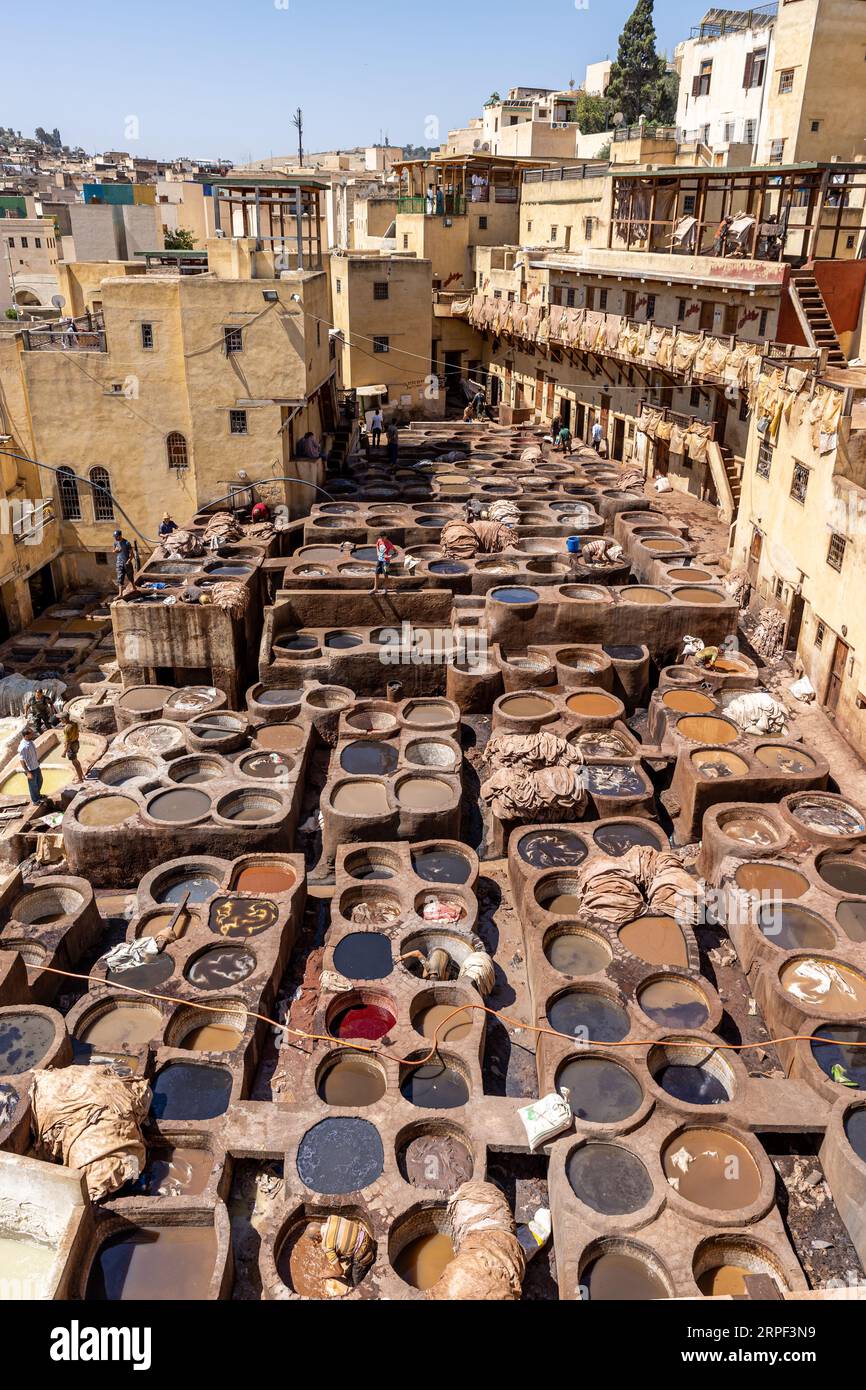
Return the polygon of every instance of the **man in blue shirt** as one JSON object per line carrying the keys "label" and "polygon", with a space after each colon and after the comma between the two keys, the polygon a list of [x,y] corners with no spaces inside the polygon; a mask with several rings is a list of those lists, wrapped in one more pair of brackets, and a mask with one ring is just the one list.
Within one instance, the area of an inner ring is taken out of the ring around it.
{"label": "man in blue shirt", "polygon": [[177,529],[177,525],[171,517],[170,514],[166,512],[158,529],[158,533],[160,537],[164,537],[170,535],[173,531]]}
{"label": "man in blue shirt", "polygon": [[119,529],[114,531],[114,541],[113,550],[115,561],[115,573],[119,599],[123,597],[127,581],[133,582],[132,555],[132,546]]}

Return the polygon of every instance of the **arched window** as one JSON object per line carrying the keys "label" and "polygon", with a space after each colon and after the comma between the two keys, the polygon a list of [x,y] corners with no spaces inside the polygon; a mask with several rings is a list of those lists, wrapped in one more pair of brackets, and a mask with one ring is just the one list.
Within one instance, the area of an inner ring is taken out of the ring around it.
{"label": "arched window", "polygon": [[104,467],[96,466],[90,469],[89,476],[91,483],[95,485],[92,490],[93,515],[95,522],[114,521],[115,515],[108,471]]}
{"label": "arched window", "polygon": [[166,443],[167,462],[169,467],[179,469],[188,467],[188,457],[187,442],[184,435],[179,432],[172,432],[167,436]]}
{"label": "arched window", "polygon": [[58,484],[59,488],[62,518],[67,521],[79,521],[82,517],[77,479],[72,469],[65,466],[58,469]]}

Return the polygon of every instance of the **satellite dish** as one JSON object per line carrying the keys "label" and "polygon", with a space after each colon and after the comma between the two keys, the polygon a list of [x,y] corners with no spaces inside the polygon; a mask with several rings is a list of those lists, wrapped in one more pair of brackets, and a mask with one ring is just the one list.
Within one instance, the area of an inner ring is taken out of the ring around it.
{"label": "satellite dish", "polygon": [[473,143],[473,148],[478,149],[481,145],[481,139],[475,139]]}
{"label": "satellite dish", "polygon": [[614,126],[620,126],[624,121],[624,113],[620,111],[615,113],[612,119]]}
{"label": "satellite dish", "polygon": [[52,306],[59,310],[65,306],[65,297],[59,294],[52,295],[51,302]]}

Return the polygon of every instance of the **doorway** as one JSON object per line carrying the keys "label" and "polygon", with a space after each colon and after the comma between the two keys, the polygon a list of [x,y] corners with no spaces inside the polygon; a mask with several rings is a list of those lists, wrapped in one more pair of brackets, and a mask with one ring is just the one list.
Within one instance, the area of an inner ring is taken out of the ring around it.
{"label": "doorway", "polygon": [[614,417],[613,442],[613,449],[612,447],[613,458],[619,461],[623,461],[624,454],[625,432],[625,420],[620,417]]}
{"label": "doorway", "polygon": [[571,428],[571,402],[566,398],[560,398],[559,407],[559,412],[562,426]]}
{"label": "doorway", "polygon": [[846,667],[851,650],[850,646],[840,638],[837,638],[834,650],[825,698],[823,703],[829,715],[835,714],[838,704],[845,675]]}
{"label": "doorway", "polygon": [[794,593],[792,599],[787,626],[784,646],[786,651],[796,652],[798,645],[804,612],[805,603],[802,594]]}
{"label": "doorway", "polygon": [[34,617],[38,617],[49,607],[56,602],[56,593],[50,565],[46,565],[29,577],[28,584]]}
{"label": "doorway", "polygon": [[753,587],[757,587],[758,576],[761,562],[763,539],[762,534],[757,528],[753,528],[753,532],[747,564],[747,571]]}

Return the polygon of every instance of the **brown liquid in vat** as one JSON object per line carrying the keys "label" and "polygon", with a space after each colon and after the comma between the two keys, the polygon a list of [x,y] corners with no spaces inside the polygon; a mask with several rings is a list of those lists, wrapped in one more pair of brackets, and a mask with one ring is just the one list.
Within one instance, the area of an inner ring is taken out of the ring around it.
{"label": "brown liquid in vat", "polygon": [[619,711],[619,703],[611,696],[586,692],[580,692],[569,697],[566,702],[567,706],[573,713],[584,716],[603,717],[614,717]]}
{"label": "brown liquid in vat", "polygon": [[340,812],[363,815],[381,815],[389,813],[389,807],[386,789],[383,784],[371,781],[347,781],[339,786],[333,794],[332,803],[334,809]]}
{"label": "brown liquid in vat", "polygon": [[741,736],[739,730],[731,723],[723,719],[711,716],[687,715],[677,721],[677,729],[680,734],[691,741],[724,745],[734,742]]}
{"label": "brown liquid in vat", "polygon": [[668,690],[662,698],[662,702],[666,708],[680,713],[698,715],[711,713],[716,707],[715,701],[710,697],[700,692],[689,690]]}
{"label": "brown liquid in vat", "polygon": [[503,701],[500,705],[501,712],[509,717],[536,718],[550,714],[554,707],[550,701],[539,696],[525,695],[511,697]]}
{"label": "brown liquid in vat", "polygon": [[796,898],[802,896],[809,887],[808,880],[797,871],[781,864],[763,863],[741,863],[735,874],[735,881],[739,887],[747,891],[772,894],[778,893],[785,898]]}
{"label": "brown liquid in vat", "polygon": [[673,918],[662,916],[645,916],[623,926],[618,933],[620,941],[633,954],[650,964],[665,964],[685,967],[688,963],[687,946],[680,927]]}
{"label": "brown liquid in vat", "polygon": [[664,1173],[680,1196],[689,1201],[712,1210],[728,1211],[749,1206],[758,1199],[761,1189],[760,1172],[752,1155],[741,1141],[724,1131],[706,1128],[694,1128],[682,1132],[669,1141],[662,1154]]}
{"label": "brown liquid in vat", "polygon": [[120,823],[130,818],[138,809],[137,803],[127,797],[119,796],[106,796],[97,798],[85,804],[79,812],[77,817],[80,823],[86,826],[109,827]]}
{"label": "brown liquid in vat", "polygon": [[400,805],[410,810],[429,811],[441,809],[449,804],[453,797],[452,789],[448,784],[433,778],[406,778],[397,789],[397,797]]}

